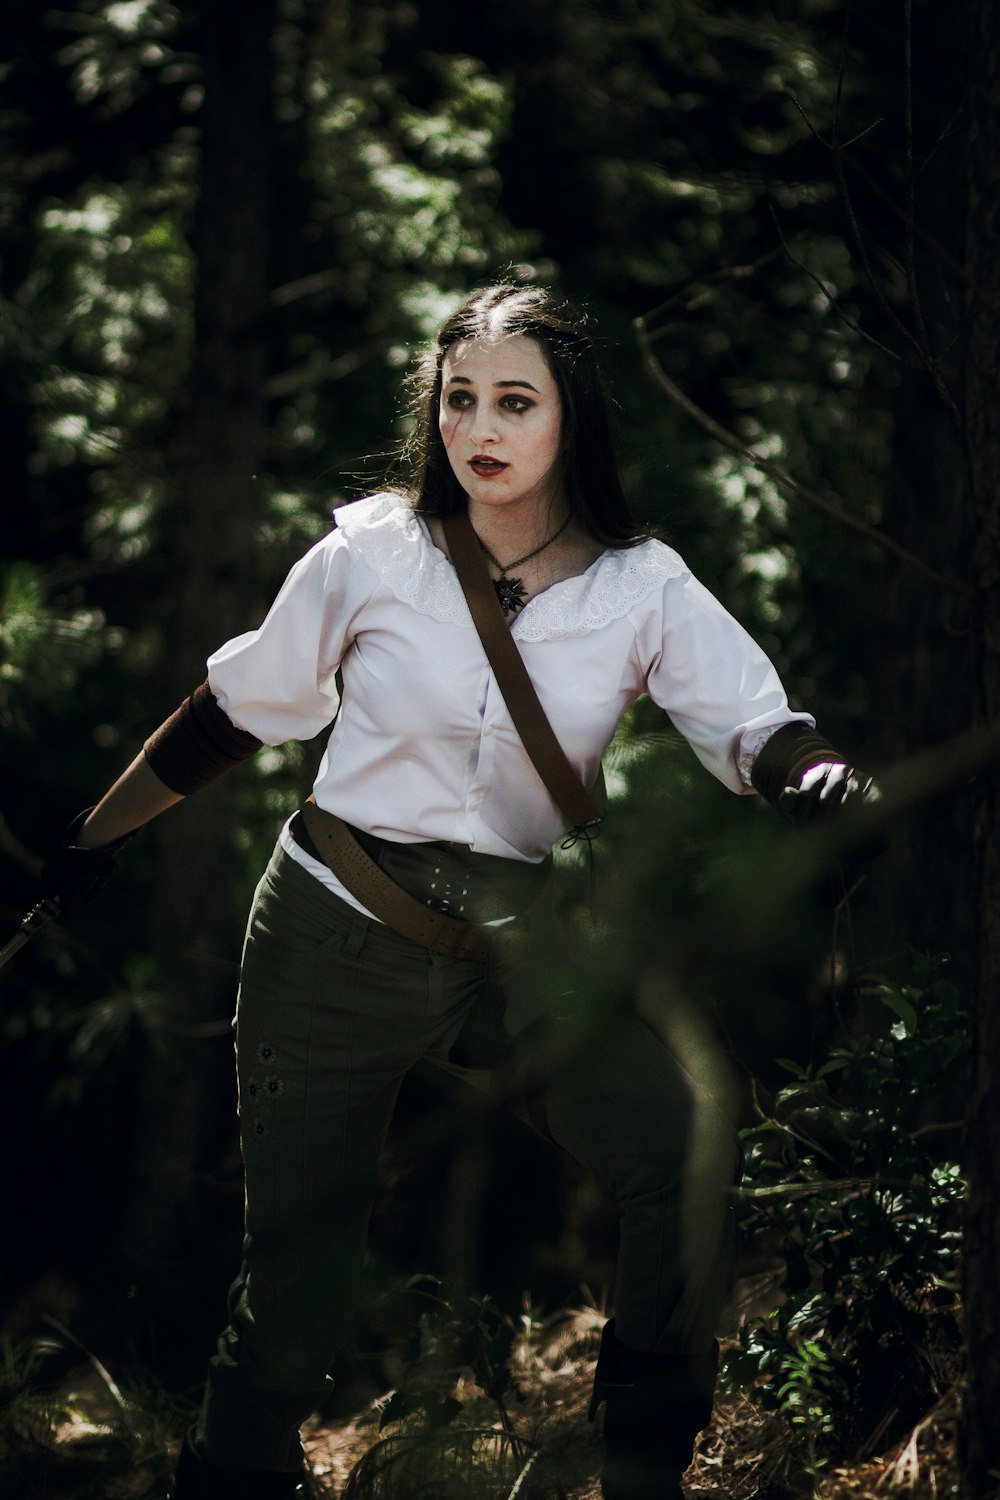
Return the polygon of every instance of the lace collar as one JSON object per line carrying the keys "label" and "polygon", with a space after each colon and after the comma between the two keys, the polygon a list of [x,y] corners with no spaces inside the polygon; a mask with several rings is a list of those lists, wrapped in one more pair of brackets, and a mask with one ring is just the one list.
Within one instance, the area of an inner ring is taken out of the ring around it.
{"label": "lace collar", "polygon": [[[398,600],[444,623],[464,623],[471,619],[453,566],[433,542],[422,519],[415,515],[406,499],[389,491],[337,508],[337,529],[348,538],[352,552],[364,561]],[[527,641],[564,638],[585,634],[623,617],[668,579],[684,572],[684,562],[674,550],[659,541],[649,540],[629,549],[608,549],[583,573],[557,582],[530,600],[511,625],[513,638]]]}

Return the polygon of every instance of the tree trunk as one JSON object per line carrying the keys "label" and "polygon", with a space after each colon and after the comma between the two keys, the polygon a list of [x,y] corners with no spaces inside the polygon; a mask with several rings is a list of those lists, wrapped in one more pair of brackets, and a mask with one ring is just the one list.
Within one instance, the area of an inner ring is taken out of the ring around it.
{"label": "tree trunk", "polygon": [[[176,456],[163,520],[164,610],[160,680],[165,684],[164,707],[171,708],[205,676],[205,656],[228,637],[253,625],[258,603],[257,523],[262,503],[256,474],[266,442],[264,402],[272,199],[272,42],[275,0],[253,0],[245,6],[205,0],[198,19],[206,89],[200,140],[200,197],[194,231],[197,284],[189,400],[176,419]],[[219,781],[157,824],[158,858],[153,937],[157,968],[156,1019],[138,1042],[136,1176],[125,1234],[126,1251],[140,1285],[149,1289],[156,1269],[157,1324],[172,1316],[187,1294],[182,1259],[237,1219],[239,1198],[219,1204],[219,1152],[231,1138],[233,1107],[231,1040],[224,1020],[232,1011],[245,892],[234,892],[235,782]]]}
{"label": "tree trunk", "polygon": [[[875,361],[869,385],[875,412],[885,406],[892,414],[893,426],[881,525],[886,534],[951,579],[968,577],[968,529],[962,432],[924,360],[937,358],[954,399],[959,367],[956,348],[962,318],[957,268],[962,252],[964,134],[941,135],[964,101],[963,47],[952,14],[923,0],[915,0],[910,17],[898,6],[891,22],[867,10],[857,21],[867,44],[868,88],[888,95],[877,111],[888,116],[881,146],[858,158],[882,192],[864,192],[854,207],[873,256],[896,261],[909,293],[899,312],[925,352],[918,357],[873,304],[863,321],[869,331],[901,355],[900,364]],[[959,592],[948,592],[883,553],[872,621],[872,765],[894,767],[908,755],[946,740],[968,727],[974,694],[967,599]],[[956,979],[967,989],[973,980],[974,887],[970,865],[971,806],[963,787],[954,787],[914,808],[892,828],[892,848],[871,867],[866,892],[856,904],[861,951],[881,967],[906,963],[907,947],[953,954]],[[908,102],[912,113],[912,162],[905,151]]]}
{"label": "tree trunk", "polygon": [[[1000,15],[993,0],[977,0],[971,8],[968,65],[970,104],[965,280],[966,427],[969,462],[969,499],[973,538],[973,580],[976,593],[976,641],[980,714],[989,722],[1000,724],[1000,409],[997,402],[997,378],[1000,371]],[[995,769],[979,778],[976,829],[978,976],[972,1019],[974,1077],[967,1118],[969,1193],[965,1247],[965,1290],[967,1329],[967,1368],[962,1442],[963,1494],[972,1500],[996,1496],[1000,1483],[1000,1295],[1000,1114],[995,1089],[1000,1067],[1000,775]]]}
{"label": "tree trunk", "polygon": [[[889,769],[917,751],[945,741],[968,727],[974,693],[974,672],[968,649],[968,603],[961,595],[948,595],[886,556],[876,618],[876,661],[872,747]],[[876,958],[879,965],[897,964],[908,948],[952,954],[955,979],[967,988],[973,981],[974,895],[969,853],[971,833],[970,798],[959,785],[921,804],[893,826],[891,848],[870,868],[866,892],[858,902],[857,924],[861,951]],[[888,534],[956,580],[968,578],[964,468],[960,435],[924,372],[907,374],[908,395],[901,396],[883,526]]]}

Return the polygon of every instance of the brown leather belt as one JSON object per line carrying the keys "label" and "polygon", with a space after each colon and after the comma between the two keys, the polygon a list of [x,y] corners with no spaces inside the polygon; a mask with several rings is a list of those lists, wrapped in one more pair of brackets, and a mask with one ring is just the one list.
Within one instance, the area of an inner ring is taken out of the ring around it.
{"label": "brown leather belt", "polygon": [[320,808],[311,796],[302,807],[301,814],[306,832],[317,852],[349,892],[370,912],[392,930],[437,953],[483,962],[490,957],[490,936],[473,923],[458,921],[413,898],[385,873],[361,846],[346,824],[335,815]]}

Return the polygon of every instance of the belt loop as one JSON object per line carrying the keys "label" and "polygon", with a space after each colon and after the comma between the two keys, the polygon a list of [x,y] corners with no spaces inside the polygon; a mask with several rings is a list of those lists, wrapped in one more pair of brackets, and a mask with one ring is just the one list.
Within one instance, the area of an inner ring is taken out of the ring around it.
{"label": "belt loop", "polygon": [[351,959],[356,959],[360,954],[364,946],[369,933],[370,919],[363,917],[361,913],[353,912],[351,923],[342,951],[343,955]]}

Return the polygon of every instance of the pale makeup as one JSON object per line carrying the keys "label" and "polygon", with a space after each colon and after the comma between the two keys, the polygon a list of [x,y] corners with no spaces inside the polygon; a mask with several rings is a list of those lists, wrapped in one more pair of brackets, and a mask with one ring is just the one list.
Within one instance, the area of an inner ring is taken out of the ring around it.
{"label": "pale makeup", "polygon": [[513,335],[492,340],[472,339],[459,342],[448,351],[443,361],[439,427],[452,470],[472,504],[469,509],[503,507],[512,521],[515,516],[522,525],[543,514],[550,515],[560,496],[562,412],[558,387],[539,344],[526,335]]}

